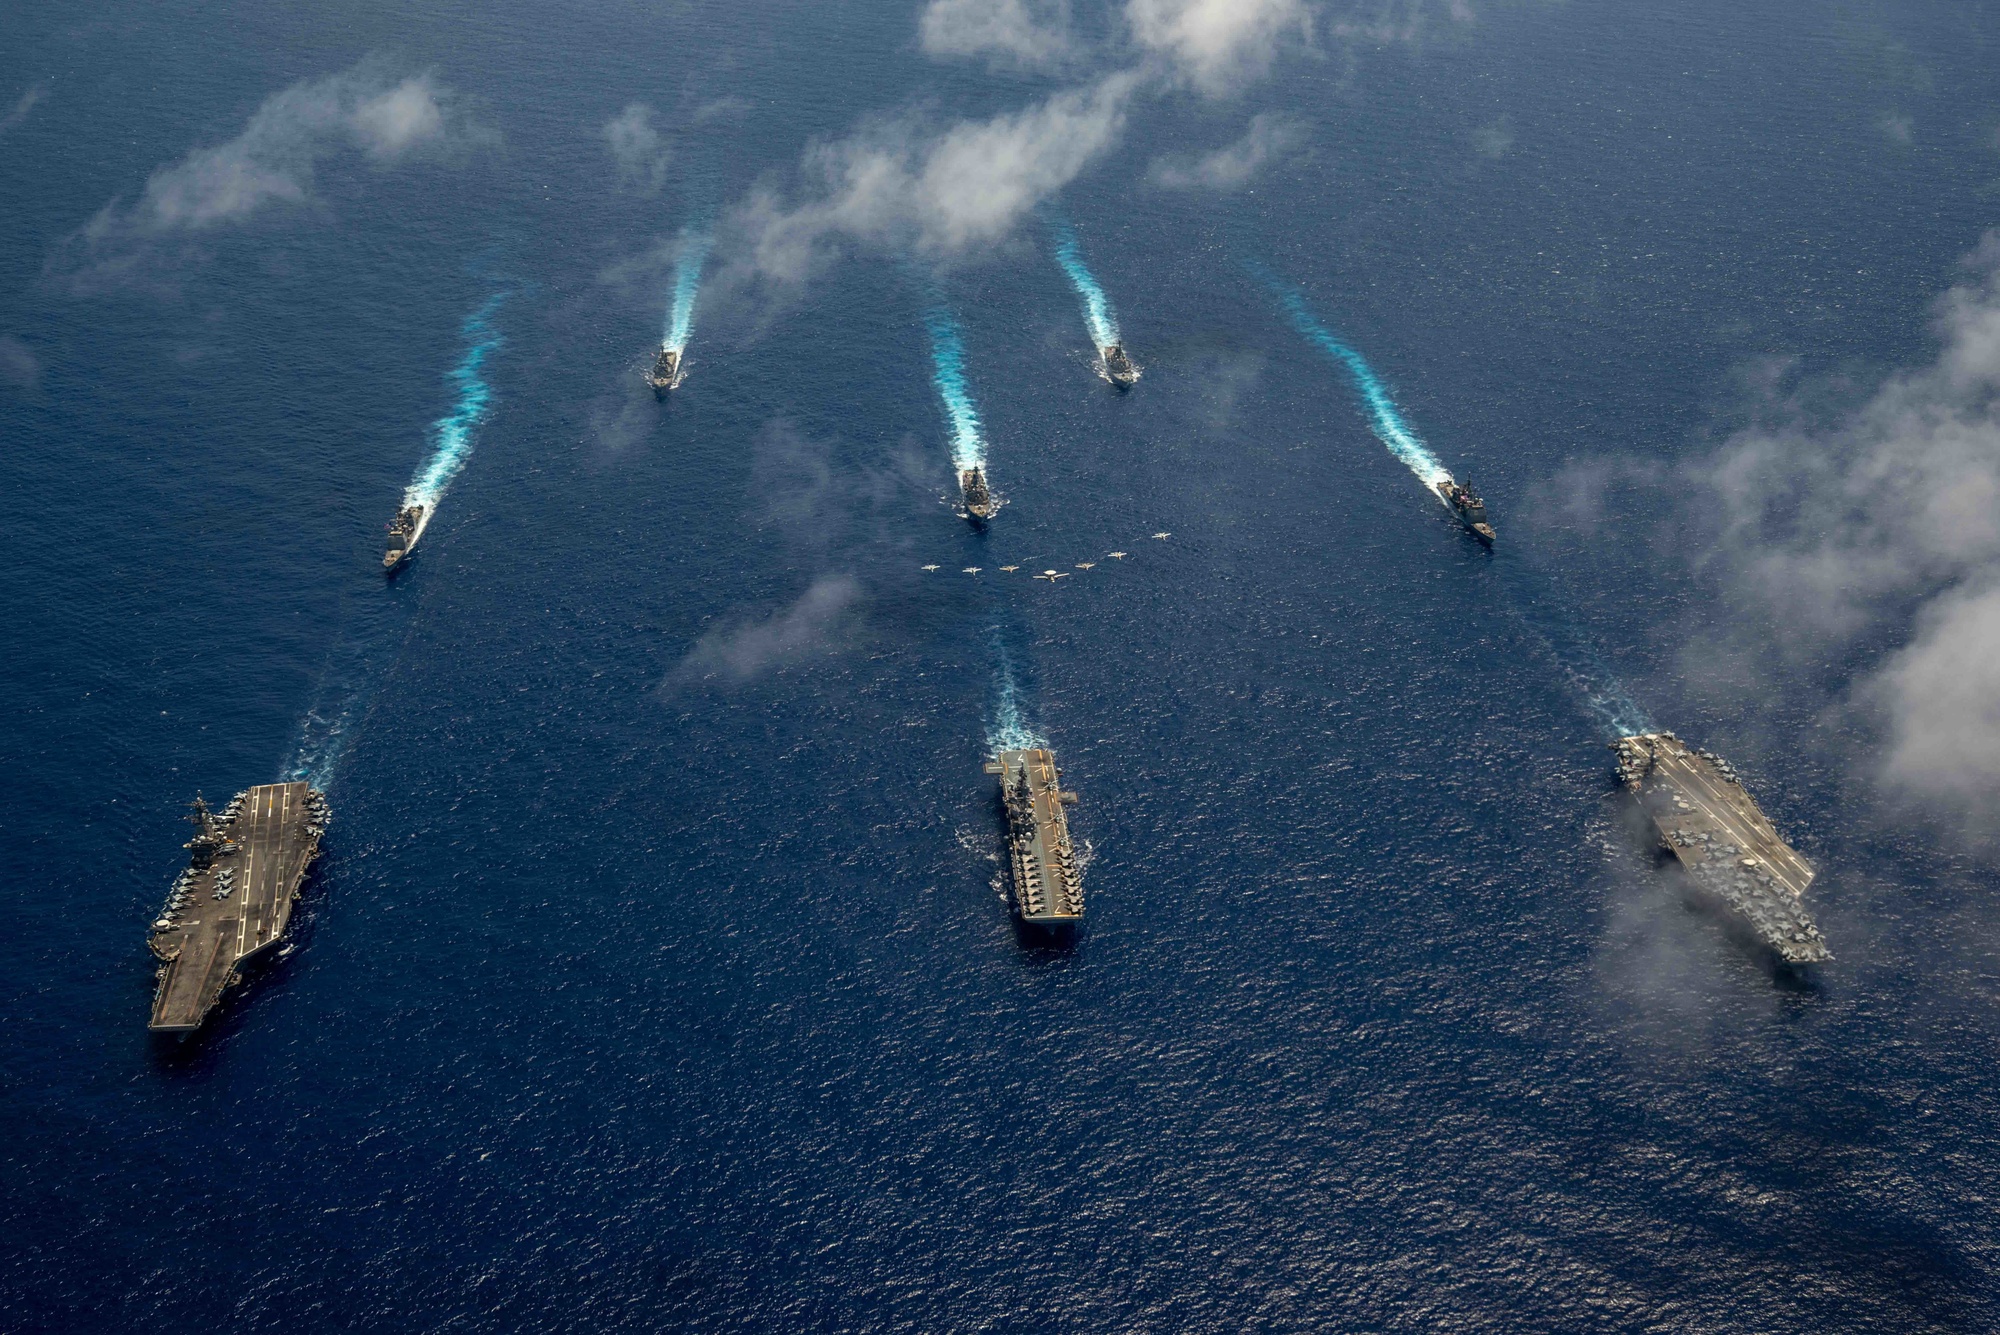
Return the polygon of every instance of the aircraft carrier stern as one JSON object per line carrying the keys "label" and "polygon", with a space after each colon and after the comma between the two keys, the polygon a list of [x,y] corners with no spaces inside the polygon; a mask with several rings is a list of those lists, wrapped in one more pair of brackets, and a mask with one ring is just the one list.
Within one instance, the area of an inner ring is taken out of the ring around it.
{"label": "aircraft carrier stern", "polygon": [[173,883],[165,906],[152,924],[147,944],[161,962],[149,1024],[151,1031],[184,1035],[200,1027],[229,985],[239,981],[237,966],[283,938],[300,889],[330,817],[324,795],[304,781],[255,786],[241,793],[220,813],[212,812],[197,796],[190,818],[197,831],[188,844],[190,862]]}
{"label": "aircraft carrier stern", "polygon": [[985,765],[985,772],[999,777],[1006,817],[1016,912],[1023,923],[1046,928],[1071,927],[1083,919],[1084,903],[1080,876],[1068,830],[1065,808],[1077,800],[1076,793],[1063,791],[1052,751],[1045,748],[1005,749]]}
{"label": "aircraft carrier stern", "polygon": [[1689,747],[1671,732],[1627,736],[1611,745],[1617,754],[1617,775],[1652,822],[1663,843],[1687,871],[1702,897],[1725,910],[1785,964],[1817,964],[1833,958],[1822,934],[1804,906],[1802,897],[1816,874],[1810,864],[1784,841],[1723,758]]}

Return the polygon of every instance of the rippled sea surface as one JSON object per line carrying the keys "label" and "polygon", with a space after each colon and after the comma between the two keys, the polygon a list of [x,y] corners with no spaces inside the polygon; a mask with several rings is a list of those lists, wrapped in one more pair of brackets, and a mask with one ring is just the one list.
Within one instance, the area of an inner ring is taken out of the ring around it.
{"label": "rippled sea surface", "polygon": [[[1487,4],[1322,14],[1313,45],[1235,98],[1143,93],[1118,147],[982,263],[921,269],[895,253],[855,252],[782,301],[730,282],[727,219],[757,183],[794,192],[805,147],[902,108],[935,125],[1008,112],[1067,83],[922,54],[914,4],[345,5],[336,13],[122,1],[92,11],[27,0],[0,49],[0,101],[43,92],[0,136],[0,332],[29,354],[0,386],[4,1059],[0,1071],[0,1327],[11,1331],[246,1330],[1984,1331],[2000,1326],[2000,1100],[1991,868],[1869,807],[1858,782],[1801,745],[1826,701],[1718,694],[1676,644],[1707,612],[1699,563],[1571,525],[1563,488],[1581,463],[1693,458],[1744,421],[1747,383],[1774,358],[1859,383],[1928,358],[1927,306],[2000,211],[1995,18],[1958,5]],[[91,268],[78,231],[163,165],[238,134],[265,97],[375,56],[454,88],[486,135],[452,159],[382,169],[351,153],[318,164],[311,201],[139,248],[131,265]],[[291,940],[187,1043],[149,1040],[146,928],[179,864],[184,803],[280,777],[318,728],[335,818]],[[1681,735],[1722,751],[1822,873],[1811,898],[1838,959],[1808,979],[1783,978],[1675,892],[1612,788],[1593,689],[1609,682]],[[1089,927],[1062,949],[1016,936],[1000,888],[1001,829],[984,750],[1008,683],[1024,723],[1059,751],[1088,857]],[[1491,554],[1468,539],[1377,438],[1347,372],[1302,335],[1261,272],[1292,285],[1368,362],[1444,466],[1478,481],[1502,534]],[[415,560],[385,587],[378,535],[462,394],[468,319],[485,310],[498,343],[478,367],[492,399]],[[926,313],[952,310],[1003,511],[983,536],[958,519]],[[1261,111],[1301,126],[1289,154],[1235,193],[1151,187],[1151,161],[1228,143]],[[660,335],[684,228],[718,230],[680,392],[659,406],[637,381]],[[1070,225],[1145,375],[1123,396],[1093,375],[1079,297],[1054,250]],[[643,99],[672,151],[658,189],[614,172],[603,125]],[[1118,58],[1105,14],[1076,7],[1099,62]]]}

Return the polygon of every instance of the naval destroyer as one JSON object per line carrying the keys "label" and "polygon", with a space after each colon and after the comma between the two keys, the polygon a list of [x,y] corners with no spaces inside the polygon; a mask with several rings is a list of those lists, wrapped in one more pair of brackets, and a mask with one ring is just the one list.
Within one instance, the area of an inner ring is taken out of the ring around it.
{"label": "naval destroyer", "polygon": [[1008,838],[1016,910],[1022,922],[1044,928],[1063,928],[1081,921],[1084,909],[1082,886],[1068,830],[1065,808],[1077,800],[1077,794],[1060,789],[1060,774],[1051,751],[1045,748],[1005,749],[985,765],[985,772],[999,777],[1008,826]]}
{"label": "naval destroyer", "polygon": [[230,985],[239,981],[238,966],[284,937],[299,890],[330,818],[325,796],[305,781],[256,786],[239,794],[218,814],[196,797],[190,818],[197,832],[186,844],[191,860],[172,885],[165,905],[150,927],[149,948],[161,962],[148,1029],[158,1032],[186,1034],[198,1028]]}
{"label": "naval destroyer", "polygon": [[1462,485],[1447,476],[1433,484],[1435,491],[1465,526],[1484,544],[1491,545],[1497,537],[1494,529],[1487,521],[1483,502],[1472,489],[1470,482]]}
{"label": "naval destroyer", "polygon": [[1122,389],[1131,387],[1139,377],[1138,369],[1120,343],[1112,343],[1100,349],[1107,378],[1115,385]]}
{"label": "naval destroyer", "polygon": [[960,479],[963,501],[966,515],[975,521],[981,522],[991,519],[998,509],[998,504],[992,495],[982,465],[961,470]]}
{"label": "naval destroyer", "polygon": [[1612,744],[1617,756],[1617,775],[1652,822],[1663,843],[1687,871],[1701,897],[1727,911],[1779,959],[1791,965],[1818,963],[1832,958],[1823,936],[1804,906],[1802,896],[1816,874],[1809,864],[1783,840],[1725,760],[1707,751],[1691,749],[1671,732],[1627,736]]}
{"label": "naval destroyer", "polygon": [[645,376],[646,381],[655,391],[657,396],[663,396],[680,385],[684,374],[681,350],[663,345],[652,368]]}
{"label": "naval destroyer", "polygon": [[429,506],[421,503],[412,503],[402,507],[388,528],[388,538],[383,559],[383,568],[386,574],[395,571],[410,554],[428,523],[431,511]]}

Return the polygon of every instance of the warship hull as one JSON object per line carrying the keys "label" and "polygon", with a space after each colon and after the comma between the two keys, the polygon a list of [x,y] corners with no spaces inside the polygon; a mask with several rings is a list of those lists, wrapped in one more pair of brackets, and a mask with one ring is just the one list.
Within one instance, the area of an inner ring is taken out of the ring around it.
{"label": "warship hull", "polygon": [[982,468],[976,467],[960,471],[960,480],[964,515],[979,525],[991,519],[998,509],[998,504],[993,496]]}
{"label": "warship hull", "polygon": [[384,574],[392,574],[407,560],[427,527],[431,514],[431,507],[423,504],[405,506],[391,523],[383,561]]}
{"label": "warship hull", "polygon": [[1617,754],[1617,774],[1654,827],[1662,843],[1688,873],[1699,899],[1721,910],[1784,963],[1796,966],[1832,959],[1823,935],[1804,906],[1803,895],[1816,874],[1807,861],[1786,843],[1722,758],[1686,746],[1671,732],[1624,737],[1612,745]]}
{"label": "warship hull", "polygon": [[1448,478],[1433,484],[1434,491],[1459,520],[1466,529],[1487,546],[1493,545],[1497,536],[1495,529],[1487,522],[1483,503]]}
{"label": "warship hull", "polygon": [[161,962],[148,1026],[153,1032],[183,1034],[196,1030],[219,1003],[226,988],[239,980],[238,966],[283,939],[303,880],[317,853],[329,816],[324,796],[304,781],[257,786],[244,791],[217,817],[197,802],[197,836],[187,844],[192,855],[149,933],[149,948]]}
{"label": "warship hull", "polygon": [[662,348],[655,363],[645,376],[646,381],[654,390],[657,396],[662,396],[679,387],[684,377],[684,365],[681,351],[670,348]]}
{"label": "warship hull", "polygon": [[1139,377],[1139,370],[1119,343],[1100,348],[1104,375],[1113,385],[1121,389],[1129,389]]}
{"label": "warship hull", "polygon": [[1003,750],[985,766],[986,772],[999,777],[1008,830],[1009,858],[1016,913],[1023,924],[1048,929],[1065,929],[1080,923],[1084,912],[1083,890],[1066,819],[1066,807],[1076,801],[1076,794],[1060,789],[1060,776],[1052,752],[1044,748]]}

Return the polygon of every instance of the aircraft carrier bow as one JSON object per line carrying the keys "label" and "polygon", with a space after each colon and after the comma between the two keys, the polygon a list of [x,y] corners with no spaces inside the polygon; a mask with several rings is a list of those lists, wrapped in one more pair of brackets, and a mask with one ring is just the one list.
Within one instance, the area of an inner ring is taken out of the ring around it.
{"label": "aircraft carrier bow", "polygon": [[999,776],[1006,813],[1016,912],[1024,923],[1045,927],[1067,927],[1082,920],[1084,908],[1082,887],[1067,826],[1065,807],[1078,799],[1076,793],[1063,791],[1052,751],[1043,748],[1003,750],[984,767],[987,773]]}
{"label": "aircraft carrier bow", "polygon": [[1724,908],[1753,931],[1757,939],[1787,964],[1818,963],[1832,958],[1823,936],[1803,904],[1803,895],[1816,873],[1781,837],[1724,759],[1707,752],[1690,749],[1671,732],[1628,736],[1611,745],[1617,753],[1617,773],[1656,828],[1664,844],[1686,869],[1703,897]]}
{"label": "aircraft carrier bow", "polygon": [[173,884],[166,905],[152,925],[148,946],[162,962],[148,1028],[157,1032],[186,1033],[197,1029],[217,1004],[227,986],[239,980],[236,966],[283,938],[300,888],[330,817],[324,796],[304,781],[256,786],[240,794],[218,815],[197,797],[190,819],[198,829],[187,845],[191,862]]}

